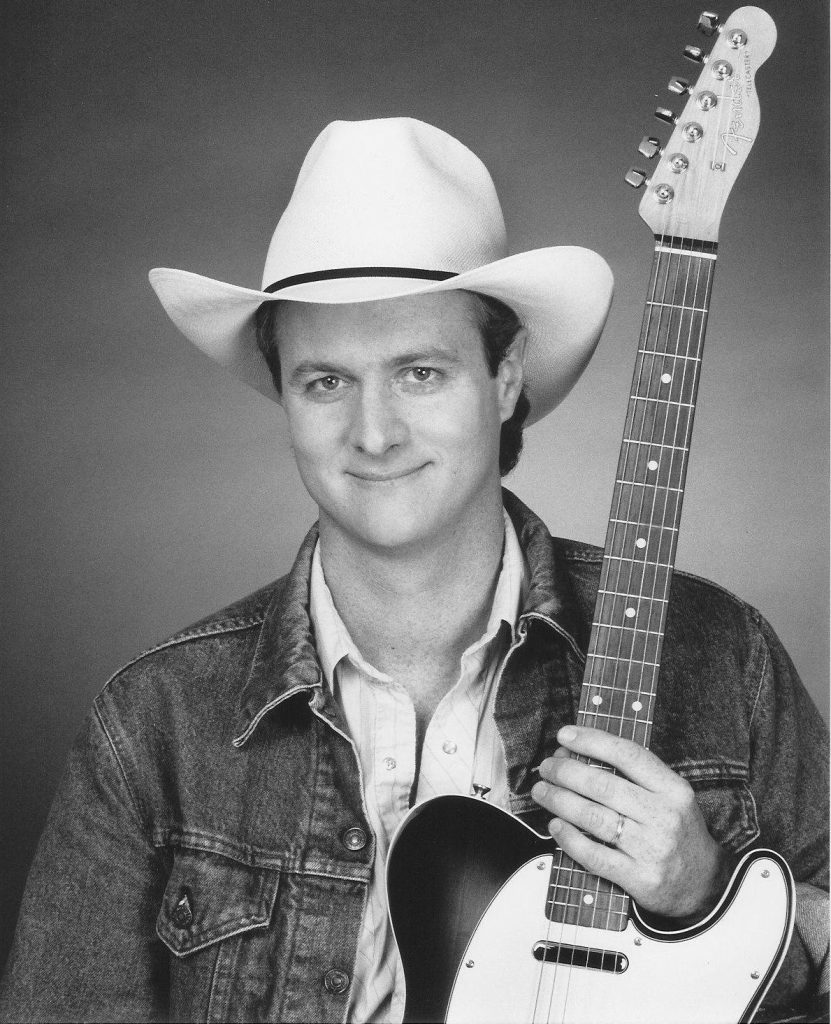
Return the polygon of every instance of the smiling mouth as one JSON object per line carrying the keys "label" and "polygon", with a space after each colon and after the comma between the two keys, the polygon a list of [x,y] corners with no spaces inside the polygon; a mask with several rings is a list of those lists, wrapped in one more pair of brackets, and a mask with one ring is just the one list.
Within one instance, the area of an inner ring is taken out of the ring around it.
{"label": "smiling mouth", "polygon": [[421,471],[427,465],[425,464],[408,470],[383,473],[361,472],[352,472],[347,474],[362,482],[371,483],[390,483],[410,477]]}

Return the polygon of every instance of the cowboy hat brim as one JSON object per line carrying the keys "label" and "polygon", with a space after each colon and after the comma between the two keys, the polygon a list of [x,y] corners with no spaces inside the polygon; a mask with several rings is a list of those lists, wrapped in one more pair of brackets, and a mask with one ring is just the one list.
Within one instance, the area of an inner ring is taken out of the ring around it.
{"label": "cowboy hat brim", "polygon": [[582,247],[560,246],[533,250],[507,257],[441,281],[380,276],[350,277],[309,281],[270,292],[241,287],[177,269],[157,268],[149,271],[150,282],[171,320],[194,345],[244,382],[272,400],[280,403],[269,369],[256,344],[253,315],[262,302],[280,300],[332,304],[364,302],[455,290],[475,291],[494,297],[512,308],[528,332],[525,360],[525,382],[531,408],[527,424],[540,420],[566,396],[589,361],[599,339],[611,302],[613,286],[612,272],[600,255]]}

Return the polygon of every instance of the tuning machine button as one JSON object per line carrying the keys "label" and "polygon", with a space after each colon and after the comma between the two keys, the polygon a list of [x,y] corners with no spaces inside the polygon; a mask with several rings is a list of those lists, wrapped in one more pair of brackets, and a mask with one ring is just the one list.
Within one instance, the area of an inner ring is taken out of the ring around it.
{"label": "tuning machine button", "polygon": [[624,179],[628,185],[636,189],[640,188],[647,182],[647,176],[645,172],[632,166],[627,172]]}
{"label": "tuning machine button", "polygon": [[670,92],[678,95],[682,95],[689,92],[690,90],[689,82],[684,78],[677,76],[673,76],[670,80],[667,87]]}
{"label": "tuning machine button", "polygon": [[683,52],[684,57],[693,62],[699,64],[704,63],[705,59],[703,50],[699,47],[692,45],[686,45]]}
{"label": "tuning machine button", "polygon": [[698,31],[707,36],[712,36],[718,31],[721,21],[719,15],[713,12],[705,11],[699,17],[697,27]]}
{"label": "tuning machine button", "polygon": [[641,141],[638,147],[639,153],[649,159],[653,159],[658,153],[660,149],[660,143],[658,139],[651,136],[644,136]]}
{"label": "tuning machine button", "polygon": [[660,107],[655,110],[655,117],[663,122],[671,125],[675,125],[677,121],[676,117],[670,109]]}

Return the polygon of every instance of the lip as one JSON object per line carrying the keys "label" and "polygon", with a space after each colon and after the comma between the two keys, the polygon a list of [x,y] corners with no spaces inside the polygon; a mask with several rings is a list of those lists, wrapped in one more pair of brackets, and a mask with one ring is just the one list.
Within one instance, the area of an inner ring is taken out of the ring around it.
{"label": "lip", "polygon": [[347,475],[351,476],[362,483],[380,484],[387,483],[393,483],[399,480],[403,480],[413,476],[425,468],[427,464],[426,463],[408,470],[380,473],[382,472],[356,471],[348,471]]}

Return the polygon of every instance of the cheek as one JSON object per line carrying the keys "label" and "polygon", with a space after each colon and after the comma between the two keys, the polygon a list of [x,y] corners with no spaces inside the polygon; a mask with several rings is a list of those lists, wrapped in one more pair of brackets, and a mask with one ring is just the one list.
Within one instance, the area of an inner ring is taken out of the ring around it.
{"label": "cheek", "polygon": [[331,409],[326,410],[327,415],[321,415],[319,410],[314,407],[286,405],[286,409],[291,447],[303,476],[309,471],[319,476],[333,461],[334,457],[340,446],[341,428],[339,417],[333,414]]}

